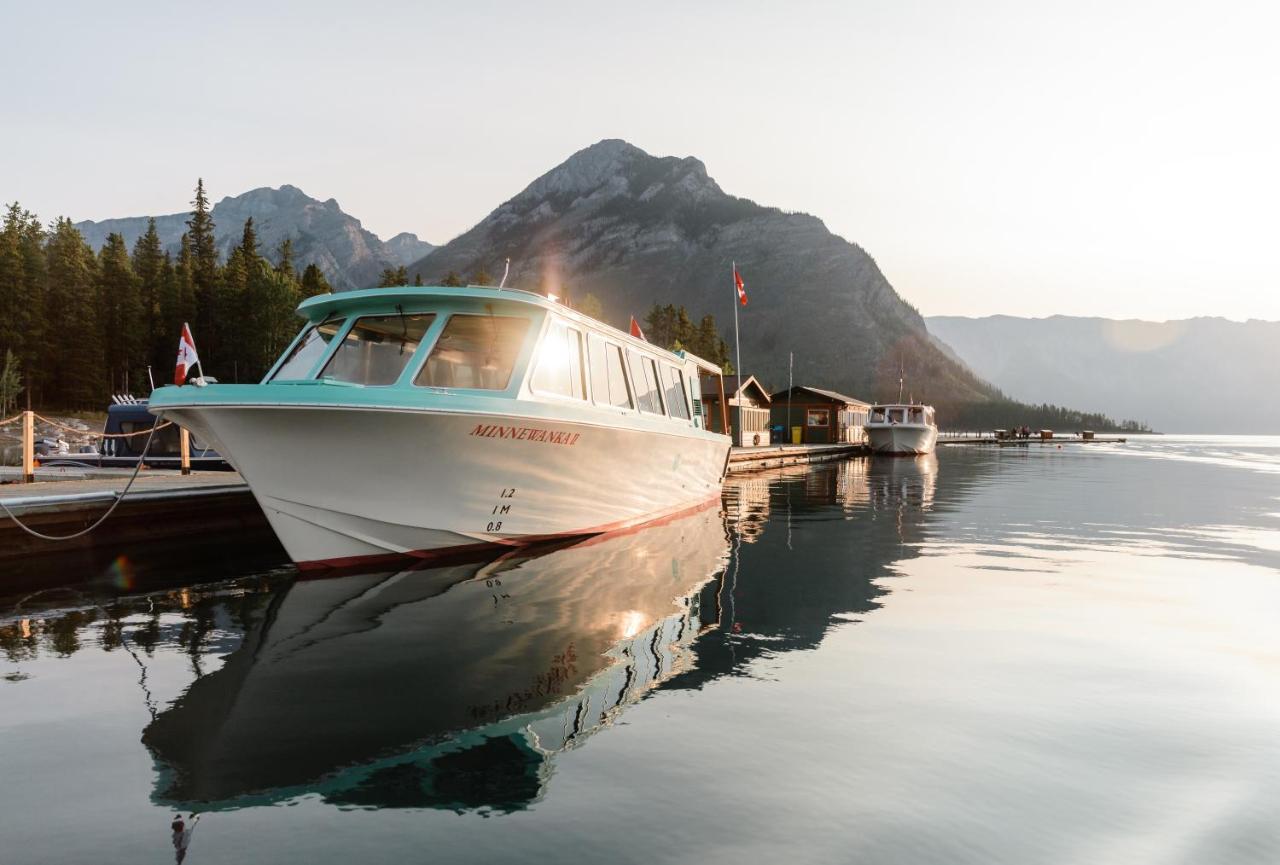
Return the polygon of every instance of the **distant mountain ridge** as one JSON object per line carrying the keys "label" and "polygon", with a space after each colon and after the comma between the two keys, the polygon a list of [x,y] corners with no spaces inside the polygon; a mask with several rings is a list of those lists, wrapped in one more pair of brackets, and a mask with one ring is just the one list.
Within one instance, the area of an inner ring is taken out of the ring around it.
{"label": "distant mountain ridge", "polygon": [[1280,323],[1253,320],[1241,323],[1218,318],[1198,318],[1166,322],[1056,316],[1040,319],[995,316],[980,318],[938,316],[926,318],[927,326],[979,375],[996,382],[1013,398],[1061,403],[1122,417],[1139,417],[1163,432],[1264,434],[1280,432],[1280,362]]}
{"label": "distant mountain ridge", "polygon": [[[335,289],[344,290],[375,286],[383,269],[401,266],[428,254],[434,247],[406,231],[385,242],[361,226],[360,220],[343,212],[334,198],[323,201],[310,197],[295,186],[265,187],[221,199],[212,209],[219,252],[223,258],[239,243],[246,218],[253,217],[262,252],[273,259],[277,248],[287,236],[293,239],[295,260],[300,268],[315,262]],[[77,222],[76,227],[94,249],[100,248],[110,233],[120,233],[130,247],[146,231],[148,216]],[[190,213],[183,213],[155,216],[162,246],[176,253]]]}
{"label": "distant mountain ridge", "polygon": [[653,304],[684,304],[695,317],[710,312],[731,337],[734,303],[730,264],[736,261],[748,287],[749,305],[740,309],[743,368],[778,391],[787,384],[788,352],[795,351],[795,382],[832,388],[866,399],[896,396],[900,365],[917,395],[944,404],[994,398],[996,391],[933,344],[921,315],[896,293],[865,250],[831,233],[816,216],[786,212],[725,193],[696,158],[655,157],[626,142],[612,138],[587,147],[532,182],[471,229],[412,265],[409,272],[420,271],[427,282],[441,281],[450,272],[465,276],[481,270],[500,275],[506,258],[511,260],[510,286],[554,291],[572,301],[589,292],[601,300],[607,319],[624,328],[631,314],[641,319]]}

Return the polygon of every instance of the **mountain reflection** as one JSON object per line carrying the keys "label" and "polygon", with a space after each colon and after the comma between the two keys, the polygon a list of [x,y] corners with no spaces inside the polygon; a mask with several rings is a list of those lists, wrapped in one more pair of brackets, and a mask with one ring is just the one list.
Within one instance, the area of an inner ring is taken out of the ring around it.
{"label": "mountain reflection", "polygon": [[[185,811],[243,807],[312,794],[340,807],[520,810],[543,795],[556,754],[580,744],[654,689],[697,688],[722,675],[753,675],[753,661],[789,651],[815,648],[834,625],[877,608],[897,562],[919,553],[936,500],[936,459],[874,459],[790,468],[730,477],[721,509],[711,508],[661,524],[550,550],[425,570],[294,581],[285,571],[88,603],[79,596],[44,596],[45,613],[14,611],[0,618],[0,648],[15,665],[44,653],[66,657],[90,646],[132,653],[140,671],[138,683],[151,717],[141,736],[157,763],[153,801]],[[148,670],[161,656],[176,658],[189,670],[184,693],[155,693],[174,678],[148,679]],[[967,486],[948,466],[948,490]]]}

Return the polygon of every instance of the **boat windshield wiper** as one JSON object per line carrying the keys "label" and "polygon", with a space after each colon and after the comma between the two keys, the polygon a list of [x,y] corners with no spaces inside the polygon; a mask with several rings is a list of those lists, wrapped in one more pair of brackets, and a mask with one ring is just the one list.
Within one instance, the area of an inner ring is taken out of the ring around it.
{"label": "boat windshield wiper", "polygon": [[397,304],[396,309],[400,316],[402,327],[402,337],[400,349],[400,354],[403,355],[407,344],[407,320],[401,304]]}

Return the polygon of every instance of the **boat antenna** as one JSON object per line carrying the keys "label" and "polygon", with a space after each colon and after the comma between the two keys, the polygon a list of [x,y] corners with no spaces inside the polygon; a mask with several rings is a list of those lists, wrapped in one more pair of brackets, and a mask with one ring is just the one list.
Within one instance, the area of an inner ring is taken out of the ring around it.
{"label": "boat antenna", "polygon": [[155,386],[151,364],[146,367],[151,390],[155,391]]}
{"label": "boat antenna", "polygon": [[504,273],[497,290],[502,290],[504,287],[509,273],[510,265],[510,259],[509,257],[505,259]]}
{"label": "boat antenna", "polygon": [[902,399],[904,381],[903,374],[903,362],[900,356],[900,367],[899,390],[899,398],[898,402],[901,403]]}

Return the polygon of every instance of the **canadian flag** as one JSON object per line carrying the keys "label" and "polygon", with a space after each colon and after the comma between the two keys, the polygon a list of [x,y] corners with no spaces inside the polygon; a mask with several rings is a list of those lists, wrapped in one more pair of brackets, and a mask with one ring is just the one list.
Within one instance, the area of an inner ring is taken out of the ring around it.
{"label": "canadian flag", "polygon": [[644,335],[636,319],[632,315],[630,321],[630,326],[629,331],[630,335],[646,341],[647,343],[647,339]]}
{"label": "canadian flag", "polygon": [[745,283],[735,265],[733,268],[733,277],[739,301],[742,306],[747,305],[747,296],[745,292]]}
{"label": "canadian flag", "polygon": [[188,325],[184,323],[179,343],[176,364],[174,383],[181,386],[186,382],[189,372],[200,363],[194,341]]}

